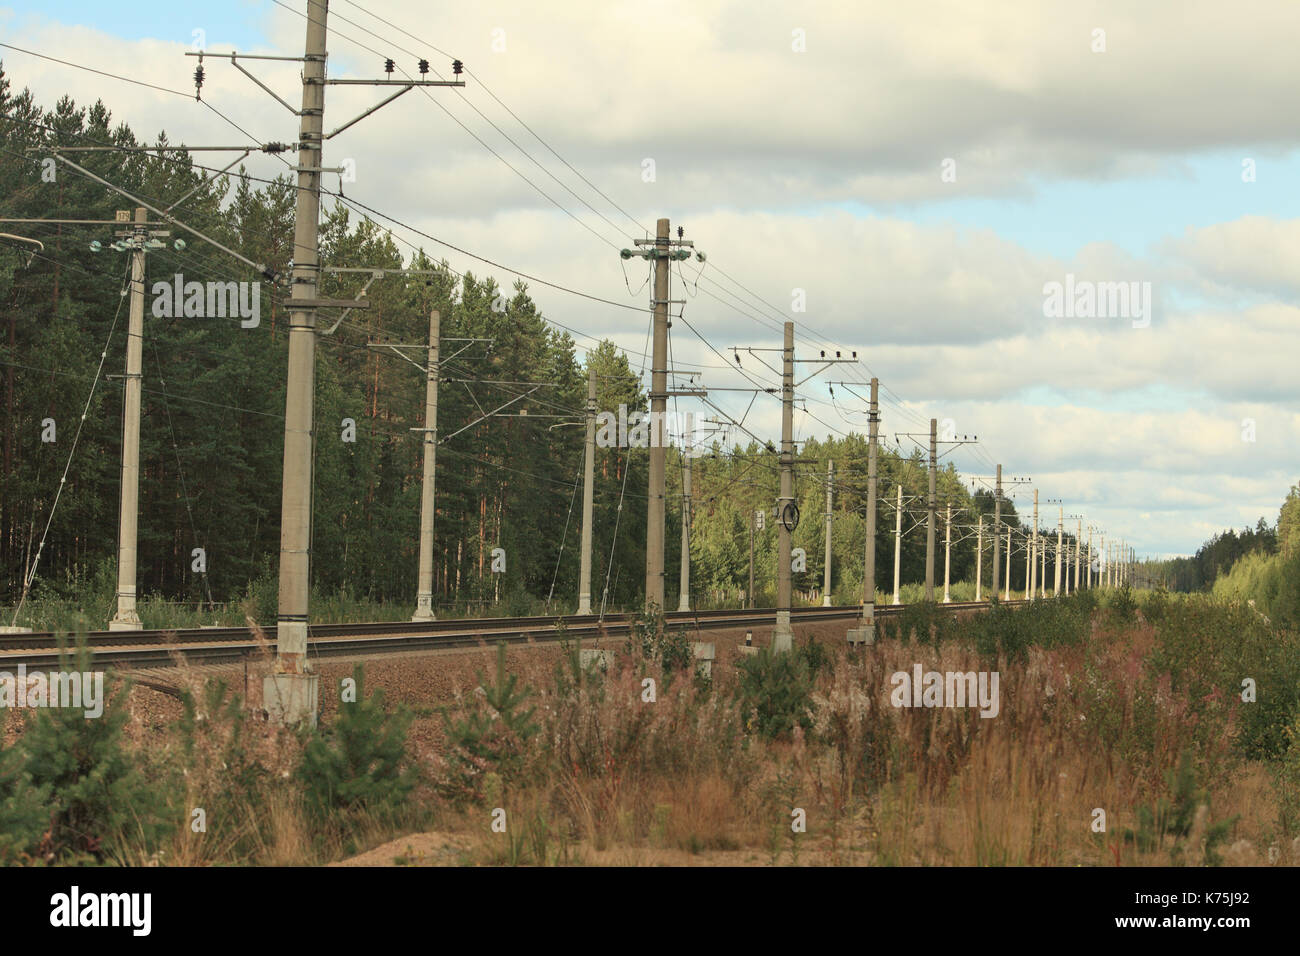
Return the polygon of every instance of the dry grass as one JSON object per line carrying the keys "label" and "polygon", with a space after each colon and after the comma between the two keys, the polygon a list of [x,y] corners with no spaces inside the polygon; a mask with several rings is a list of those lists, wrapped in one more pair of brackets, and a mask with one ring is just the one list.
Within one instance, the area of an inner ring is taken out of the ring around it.
{"label": "dry grass", "polygon": [[[482,801],[452,804],[431,785],[450,766],[441,721],[429,721],[428,744],[413,756],[427,778],[399,814],[342,816],[323,827],[309,819],[292,774],[302,754],[299,738],[218,705],[202,707],[188,751],[176,735],[147,755],[156,764],[182,768],[183,805],[208,809],[207,833],[180,826],[164,851],[133,860],[140,863],[302,865],[341,859],[378,847],[366,860],[413,862],[401,849],[403,832],[437,834],[425,863],[504,865],[1160,865],[1205,862],[1204,835],[1211,821],[1237,818],[1222,851],[1235,864],[1299,864],[1300,852],[1281,837],[1275,777],[1267,764],[1244,761],[1235,746],[1240,720],[1234,699],[1191,699],[1149,664],[1158,637],[1149,626],[1097,623],[1084,641],[1031,649],[1023,658],[984,660],[959,639],[933,646],[886,640],[869,649],[851,651],[835,639],[823,641],[831,660],[813,684],[810,729],[785,740],[763,740],[737,702],[739,674],[727,649],[718,656],[711,685],[669,674],[621,649],[609,674],[573,677],[553,648],[515,652],[509,667],[531,691],[541,733],[528,743],[523,769],[505,780],[491,774],[478,781]],[[939,671],[999,671],[1000,713],[986,720],[973,708],[896,708],[890,704],[890,675],[916,666]],[[1123,834],[1139,827],[1138,810],[1170,795],[1166,776],[1190,746],[1207,807],[1192,832],[1144,853]],[[456,678],[446,703],[461,714],[486,706],[473,681]],[[202,681],[181,664],[182,677],[203,702]],[[642,699],[647,675],[657,681],[654,703]],[[1095,811],[1105,810],[1105,832],[1094,832]],[[505,811],[504,833],[492,828],[497,808]],[[804,833],[791,829],[797,810],[807,819]]]}

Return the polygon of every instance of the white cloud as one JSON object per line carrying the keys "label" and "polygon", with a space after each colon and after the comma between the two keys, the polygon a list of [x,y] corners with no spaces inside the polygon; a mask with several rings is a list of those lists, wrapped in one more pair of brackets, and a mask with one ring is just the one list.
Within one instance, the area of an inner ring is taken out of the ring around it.
{"label": "white cloud", "polygon": [[[1292,55],[1300,7],[1263,0],[1237,3],[1228,17],[1217,0],[1047,5],[1030,0],[981,7],[959,2],[858,6],[668,0],[653,10],[627,2],[442,6],[392,0],[381,14],[465,60],[472,72],[463,95],[615,224],[605,223],[519,152],[452,90],[413,91],[331,142],[325,164],[355,159],[358,179],[344,191],[429,233],[551,281],[617,301],[645,305],[644,265],[621,265],[616,253],[638,229],[567,170],[481,90],[482,80],[569,161],[645,226],[669,210],[712,259],[697,289],[693,264],[673,291],[687,306],[673,330],[673,359],[704,366],[714,387],[746,383],[689,331],[688,321],[716,347],[778,345],[781,320],[795,318],[801,357],[833,344],[855,349],[914,414],[884,408],[888,429],[913,431],[930,416],[955,418],[1011,469],[1033,473],[1045,489],[1166,550],[1192,550],[1208,533],[1274,514],[1295,473],[1300,325],[1294,304],[1300,223],[1253,216],[1185,229],[1138,259],[1108,241],[1084,245],[1069,262],[985,230],[909,221],[905,204],[962,196],[1023,199],[1061,182],[1178,175],[1195,152],[1237,143],[1259,154],[1295,146],[1296,135],[1278,109],[1300,82],[1300,60]],[[165,129],[173,143],[243,143],[244,136],[190,96],[167,95],[3,50],[9,79],[49,107],[65,92],[83,106],[100,97],[146,141]],[[127,41],[74,25],[9,17],[5,41],[190,93],[189,39]],[[1104,281],[1151,280],[1160,308],[1147,330],[1120,320],[1045,320],[1042,286],[1070,272]],[[340,2],[331,9],[331,76],[380,76],[383,59],[344,40],[353,36],[409,69],[420,55],[446,75],[448,59]],[[292,141],[298,120],[225,61],[208,59],[203,99],[260,139]],[[645,316],[533,285],[532,292],[550,317],[638,352],[645,348]],[[801,436],[848,428],[823,387],[810,385]],[[326,129],[342,124],[382,97],[374,90],[330,86]],[[303,18],[271,6],[265,24],[274,54],[301,49]],[[293,104],[298,102],[297,64],[250,63],[249,68]],[[581,228],[464,132],[442,106],[608,242]],[[510,284],[512,276],[402,232],[454,266]],[[778,428],[777,403],[761,395],[745,424],[765,436]],[[741,293],[743,316],[720,267],[771,304]],[[715,399],[739,418],[749,398],[718,392]],[[285,166],[263,156],[249,164],[260,175],[284,173]],[[839,366],[822,378],[864,380],[870,372]],[[789,315],[793,288],[807,292],[808,312]],[[1092,28],[1106,29],[1107,52],[1091,53]],[[890,210],[868,218],[831,208],[837,205]],[[791,51],[792,29],[806,30],[807,53]],[[1241,442],[1241,419],[1255,419],[1256,442]],[[941,181],[940,162],[956,159],[956,182]],[[504,29],[508,52],[492,53],[493,29]],[[656,160],[657,182],[642,182],[644,158]],[[773,375],[748,357],[744,367],[767,382]],[[394,39],[379,42],[342,16]],[[209,32],[209,49],[229,49],[224,37]]]}

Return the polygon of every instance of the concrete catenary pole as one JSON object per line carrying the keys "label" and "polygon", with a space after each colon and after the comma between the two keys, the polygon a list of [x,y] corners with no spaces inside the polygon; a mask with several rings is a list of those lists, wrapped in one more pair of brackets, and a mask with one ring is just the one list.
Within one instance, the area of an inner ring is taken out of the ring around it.
{"label": "concrete catenary pole", "polygon": [[666,495],[666,455],[664,428],[667,394],[667,340],[670,263],[669,254],[669,219],[658,219],[656,232],[651,395],[651,434],[650,438],[647,515],[646,586],[646,609],[664,610],[665,499]]}
{"label": "concrete catenary pole", "polygon": [[878,433],[879,421],[878,398],[878,378],[872,377],[871,382],[871,394],[869,419],[868,484],[863,590],[863,627],[870,629],[868,636],[874,643],[875,580],[878,466]]}
{"label": "concrete catenary pole", "polygon": [[1038,501],[1039,497],[1038,488],[1034,490],[1034,500],[1032,534],[1032,541],[1030,551],[1030,580],[1027,586],[1030,598],[1038,598],[1038,573],[1039,557],[1038,552],[1041,548],[1038,531],[1039,527]]}
{"label": "concrete catenary pole", "polygon": [[894,556],[894,568],[892,602],[896,607],[900,602],[901,539],[902,529],[902,487],[900,483],[897,487]]}
{"label": "concrete catenary pole", "polygon": [[750,517],[749,552],[749,575],[748,598],[748,607],[752,609],[755,605],[755,587],[754,564],[755,525],[757,518],[757,512],[751,511]]}
{"label": "concrete catenary pole", "polygon": [[678,612],[690,611],[690,550],[692,511],[691,491],[692,471],[692,459],[684,438],[681,451],[683,458],[683,477],[681,546]]}
{"label": "concrete catenary pole", "polygon": [[992,556],[992,596],[996,600],[1000,590],[1000,557],[999,550],[1001,527],[1002,485],[1002,467],[999,463],[996,468],[996,477],[994,519],[992,534],[993,551]]}
{"label": "concrete catenary pole", "polygon": [[420,525],[417,604],[412,621],[435,621],[433,602],[433,550],[434,544],[438,385],[440,338],[440,312],[435,309],[430,312],[429,341],[427,354],[423,457],[423,476]]}
{"label": "concrete catenary pole", "polygon": [[787,526],[786,515],[787,505],[794,505],[793,474],[794,460],[793,425],[794,383],[794,324],[788,321],[784,323],[782,406],[782,438],[780,458],[780,496],[778,504],[777,602],[776,623],[773,634],[772,651],[778,653],[793,649],[793,634],[791,626],[792,587],[791,580],[791,529]]}
{"label": "concrete catenary pole", "polygon": [[1058,529],[1055,561],[1054,594],[1059,596],[1062,592],[1063,556],[1063,505],[1058,505]]}
{"label": "concrete catenary pole", "polygon": [[1039,574],[1040,596],[1045,598],[1047,596],[1046,587],[1046,569],[1047,571],[1046,558],[1047,538],[1044,534],[1039,550],[1040,573]]}
{"label": "concrete catenary pole", "polygon": [[1006,532],[1005,578],[1004,587],[1004,600],[1010,601],[1011,564],[1012,552],[1012,537],[1011,528],[1009,525]]}
{"label": "concrete catenary pole", "polygon": [[1079,518],[1077,524],[1074,553],[1074,589],[1076,593],[1079,591],[1080,583],[1080,564],[1082,545],[1082,522]]}
{"label": "concrete catenary pole", "polygon": [[1027,530],[1025,543],[1026,553],[1025,580],[1025,600],[1032,599],[1033,595],[1032,579],[1034,558],[1033,557],[1032,535]]}
{"label": "concrete catenary pole", "polygon": [[944,590],[943,603],[950,603],[951,537],[951,503],[945,507],[945,557],[944,580]]}
{"label": "concrete catenary pole", "polygon": [[319,224],[328,3],[323,0],[308,0],[301,115],[298,155],[293,268],[289,313],[288,365],[282,483],[281,542],[278,603],[276,672],[264,680],[264,700],[276,700],[276,711],[285,724],[316,723],[318,676],[311,673],[306,657],[308,630],[312,500],[314,379],[316,335],[314,306],[299,301],[316,299],[319,268],[318,229]]}
{"label": "concrete catenary pole", "polygon": [[139,630],[142,626],[136,608],[137,582],[137,548],[141,400],[142,386],[142,342],[143,336],[146,221],[146,209],[138,206],[134,212],[134,249],[132,257],[128,332],[126,354],[119,520],[117,595],[117,609],[108,630]]}
{"label": "concrete catenary pole", "polygon": [[977,528],[976,583],[975,600],[979,602],[982,598],[982,549],[983,527],[983,515],[981,514],[978,519]]}
{"label": "concrete catenary pole", "polygon": [[930,422],[929,457],[929,480],[926,566],[926,583],[925,598],[927,602],[934,602],[934,570],[936,535],[937,433],[937,420],[932,418]]}
{"label": "concrete catenary pole", "polygon": [[582,533],[578,615],[588,615],[592,614],[591,599],[594,500],[594,485],[597,407],[596,386],[597,388],[596,371],[588,358],[588,385],[587,394]]}
{"label": "concrete catenary pole", "polygon": [[1092,541],[1093,528],[1090,524],[1087,547],[1086,572],[1086,587],[1090,589],[1094,587],[1092,564],[1092,558],[1093,554]]}
{"label": "concrete catenary pole", "polygon": [[1070,593],[1070,564],[1072,548],[1077,548],[1077,545],[1072,546],[1070,542],[1066,542],[1064,556],[1063,592],[1067,597]]}
{"label": "concrete catenary pole", "polygon": [[827,464],[826,510],[825,525],[824,585],[823,590],[822,607],[831,607],[832,551],[833,499],[833,483],[834,463],[831,459]]}

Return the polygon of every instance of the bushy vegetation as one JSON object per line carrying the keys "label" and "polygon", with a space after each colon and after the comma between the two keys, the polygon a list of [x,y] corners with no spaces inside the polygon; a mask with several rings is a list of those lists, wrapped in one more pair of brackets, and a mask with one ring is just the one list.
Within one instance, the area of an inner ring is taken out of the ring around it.
{"label": "bushy vegetation", "polygon": [[1286,729],[1300,702],[1300,632],[1273,627],[1250,608],[1239,605],[1225,606],[1199,596],[1190,596],[1170,604],[1155,628],[1157,642],[1151,654],[1151,667],[1169,676],[1173,690],[1187,693],[1194,708],[1229,707],[1238,711],[1240,745],[1245,756],[1274,759],[1286,749]]}
{"label": "bushy vegetation", "polygon": [[[298,735],[251,720],[240,698],[215,682],[197,683],[163,742],[139,751],[119,733],[126,711],[117,695],[114,721],[47,724],[39,713],[0,757],[0,854],[7,862],[64,861],[302,863],[335,859],[413,829],[465,833],[460,860],[502,864],[618,861],[606,854],[752,852],[768,862],[1031,864],[1181,864],[1262,861],[1269,845],[1300,835],[1300,711],[1297,637],[1244,606],[1221,605],[1206,597],[1115,589],[959,615],[928,605],[880,621],[877,644],[864,650],[806,637],[788,654],[733,655],[721,644],[711,681],[683,678],[692,669],[689,635],[673,635],[657,613],[645,614],[628,639],[600,640],[605,656],[584,662],[576,645],[515,658],[499,647],[494,668],[424,719],[440,728],[440,742],[425,759],[410,748],[411,715],[367,692],[358,670],[356,699],[344,698],[316,732]],[[942,672],[1001,674],[998,716],[985,719],[977,707],[898,707],[889,699],[892,677],[917,667]],[[75,771],[35,773],[33,746],[47,759],[54,742],[82,757]],[[98,767],[113,783],[111,808],[85,799]],[[789,830],[794,809],[807,813],[806,835]],[[1107,811],[1107,832],[1091,831],[1095,809]],[[488,829],[487,814],[502,811],[503,833]],[[196,807],[205,810],[206,830],[190,827]]]}
{"label": "bushy vegetation", "polygon": [[745,727],[768,739],[789,739],[796,727],[806,730],[812,726],[813,719],[811,695],[813,684],[813,673],[807,651],[802,647],[790,653],[775,654],[765,646],[757,654],[739,661],[740,675],[738,689],[741,711],[745,716]]}
{"label": "bushy vegetation", "polygon": [[537,707],[526,704],[535,694],[531,687],[519,687],[517,677],[506,670],[506,650],[503,642],[498,646],[495,682],[489,682],[481,675],[472,700],[455,711],[443,709],[448,747],[436,784],[438,791],[456,804],[482,804],[490,797],[498,797],[503,786],[516,783],[526,768],[529,747],[540,729],[533,718]]}
{"label": "bushy vegetation", "polygon": [[1138,807],[1137,827],[1124,830],[1124,841],[1135,844],[1143,853],[1151,853],[1168,847],[1174,863],[1182,863],[1189,854],[1209,864],[1221,863],[1217,849],[1226,838],[1237,818],[1211,822],[1209,797],[1204,789],[1198,788],[1190,753],[1184,750],[1176,767],[1167,774],[1168,794],[1158,798],[1153,806]]}
{"label": "bushy vegetation", "polygon": [[677,673],[687,668],[693,661],[692,643],[683,627],[668,628],[664,614],[653,602],[651,606],[636,614],[631,622],[632,644],[645,661],[659,665],[663,670],[668,681]]}
{"label": "bushy vegetation", "polygon": [[25,766],[22,752],[15,748],[4,746],[3,740],[5,715],[0,711],[0,866],[30,860],[28,850],[35,847],[49,824],[47,805],[49,786],[35,787]]}
{"label": "bushy vegetation", "polygon": [[[129,685],[119,682],[115,689],[106,684],[102,715],[90,718],[82,707],[42,707],[34,710],[20,742],[23,757],[22,776],[38,792],[48,795],[46,827],[38,852],[49,861],[120,860],[127,844],[150,851],[174,825],[165,810],[165,801],[128,752],[122,738],[128,716],[124,703]],[[89,670],[89,655],[83,642],[74,653],[63,655],[62,670],[83,672]]]}
{"label": "bushy vegetation", "polygon": [[1268,555],[1260,553],[1247,555],[1234,564],[1230,571],[1216,580],[1212,590],[1213,596],[1220,601],[1243,603],[1278,624],[1293,629],[1300,628],[1300,551]]}
{"label": "bushy vegetation", "polygon": [[406,736],[412,716],[403,706],[390,711],[385,708],[383,690],[366,697],[364,690],[364,670],[359,663],[354,670],[351,684],[342,695],[337,716],[331,725],[312,737],[306,745],[298,774],[304,785],[307,808],[320,817],[339,810],[385,811],[398,807],[417,782],[406,755]]}

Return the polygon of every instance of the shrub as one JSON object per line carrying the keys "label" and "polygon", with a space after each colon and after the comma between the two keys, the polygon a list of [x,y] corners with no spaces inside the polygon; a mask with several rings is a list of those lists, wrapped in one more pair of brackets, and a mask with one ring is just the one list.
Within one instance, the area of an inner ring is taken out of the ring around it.
{"label": "shrub", "polygon": [[1138,811],[1138,829],[1125,829],[1124,841],[1136,844],[1140,852],[1151,852],[1161,848],[1167,843],[1172,843],[1170,853],[1175,863],[1181,862],[1189,846],[1195,852],[1203,839],[1205,862],[1213,865],[1220,862],[1215,848],[1225,840],[1237,818],[1214,822],[1209,820],[1209,801],[1206,792],[1197,785],[1189,750],[1184,750],[1175,769],[1166,774],[1171,797],[1160,797],[1153,807],[1140,807]]}
{"label": "shrub", "polygon": [[812,726],[812,680],[807,655],[800,651],[773,653],[770,648],[762,648],[757,655],[742,659],[739,663],[740,677],[738,691],[747,726],[769,739],[790,737],[796,725],[806,730]]}
{"label": "shrub", "polygon": [[[1210,701],[1237,701],[1241,721],[1240,743],[1245,757],[1275,760],[1287,747],[1285,730],[1300,701],[1300,634],[1272,627],[1249,607],[1224,606],[1208,600],[1191,598],[1171,604],[1156,629],[1158,644],[1150,659],[1155,668],[1169,671],[1175,689],[1184,690],[1200,710]],[[1248,704],[1239,699],[1246,677],[1255,681],[1256,699]]]}
{"label": "shrub", "polygon": [[1093,600],[1086,591],[1076,595],[1040,599],[1030,604],[1018,606],[995,605],[955,626],[954,630],[970,641],[982,658],[992,661],[1002,653],[1010,660],[1025,661],[1030,647],[1048,648],[1065,645],[1076,645],[1089,635]]}
{"label": "shrub", "polygon": [[14,748],[3,748],[5,715],[0,711],[0,864],[19,862],[38,843],[50,820],[47,804],[49,793],[48,787],[35,787],[23,765],[21,753]]}
{"label": "shrub", "polygon": [[402,706],[392,713],[385,711],[383,691],[377,691],[368,698],[363,693],[364,668],[359,663],[354,669],[356,701],[342,702],[331,726],[311,739],[306,746],[298,775],[305,785],[307,806],[320,817],[332,811],[362,807],[369,809],[390,809],[398,806],[416,784],[414,770],[407,765],[406,736],[411,719],[410,713]]}
{"label": "shrub", "polygon": [[665,616],[654,603],[634,617],[631,623],[632,648],[645,662],[657,662],[663,671],[665,689],[671,686],[674,675],[692,666],[694,658],[692,643],[684,628],[667,629]]}
{"label": "shrub", "polygon": [[443,768],[434,784],[439,793],[458,804],[470,803],[481,804],[485,798],[485,779],[492,774],[504,784],[517,780],[525,769],[531,741],[541,729],[533,720],[535,707],[524,707],[525,702],[535,693],[531,687],[518,688],[518,677],[506,672],[506,647],[502,642],[498,647],[495,684],[488,683],[480,672],[481,686],[476,692],[465,716],[454,719],[448,709],[443,710],[448,746]]}
{"label": "shrub", "polygon": [[898,624],[895,632],[903,643],[915,642],[921,644],[929,644],[937,648],[941,644],[956,634],[956,620],[953,614],[934,602],[921,601],[906,606],[898,618]]}
{"label": "shrub", "polygon": [[1279,822],[1284,833],[1289,837],[1294,838],[1300,835],[1300,709],[1298,709],[1286,729],[1287,748],[1276,769],[1277,789],[1279,796]]}
{"label": "shrub", "polygon": [[[57,857],[78,858],[87,855],[97,859],[114,856],[122,850],[128,833],[136,846],[147,851],[156,845],[166,829],[166,812],[159,789],[141,775],[124,742],[122,731],[129,714],[125,705],[128,687],[122,682],[113,698],[105,701],[102,715],[87,719],[84,709],[72,707],[36,709],[34,720],[23,736],[22,745],[26,753],[25,770],[35,787],[49,789],[51,817],[47,852]],[[81,641],[74,660],[61,660],[63,670],[90,671],[90,655]]]}
{"label": "shrub", "polygon": [[1109,598],[1108,609],[1120,623],[1127,624],[1135,623],[1137,604],[1134,599],[1132,589],[1126,584],[1112,592]]}

